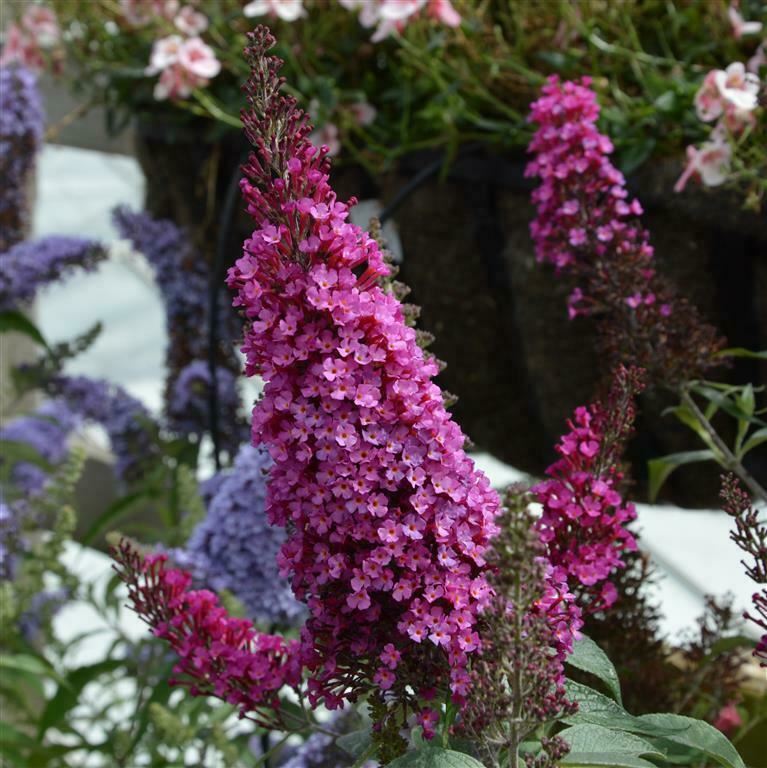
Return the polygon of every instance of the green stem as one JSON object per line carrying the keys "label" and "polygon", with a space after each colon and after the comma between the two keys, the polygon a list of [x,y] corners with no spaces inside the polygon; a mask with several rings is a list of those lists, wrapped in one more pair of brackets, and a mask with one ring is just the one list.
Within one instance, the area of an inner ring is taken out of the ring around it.
{"label": "green stem", "polygon": [[721,457],[720,464],[726,469],[735,473],[751,491],[757,497],[767,504],[767,492],[742,464],[729,448],[716,431],[708,419],[698,406],[687,389],[683,387],[681,395],[682,402],[692,411]]}

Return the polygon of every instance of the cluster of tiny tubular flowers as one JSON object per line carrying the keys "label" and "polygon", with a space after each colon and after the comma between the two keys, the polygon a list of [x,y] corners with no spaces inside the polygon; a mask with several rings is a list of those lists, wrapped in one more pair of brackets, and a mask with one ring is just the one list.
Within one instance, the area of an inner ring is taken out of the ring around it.
{"label": "cluster of tiny tubular flowers", "polygon": [[552,264],[556,270],[573,276],[579,283],[569,298],[569,316],[589,314],[605,319],[601,327],[602,341],[611,364],[628,361],[647,369],[651,379],[671,383],[691,378],[712,365],[712,356],[722,345],[714,329],[704,323],[693,306],[675,294],[671,286],[657,273],[650,239],[639,218],[643,211],[639,201],[629,199],[623,174],[611,163],[612,141],[598,131],[599,106],[589,77],[577,82],[561,82],[553,75],[543,87],[540,98],[531,105],[530,120],[539,126],[528,148],[534,156],[526,169],[526,176],[539,178],[542,184],[531,194],[538,213],[530,228],[539,261]]}
{"label": "cluster of tiny tubular flowers", "polygon": [[413,662],[435,681],[447,662],[453,699],[460,702],[469,691],[468,658],[482,647],[475,625],[492,594],[485,577],[485,552],[496,528],[499,498],[462,449],[466,439],[445,408],[440,389],[432,381],[439,368],[421,349],[398,301],[377,284],[389,272],[376,240],[347,220],[350,205],[339,202],[328,183],[329,161],[307,140],[310,127],[293,100],[279,95],[278,60],[266,54],[274,41],[264,28],[255,30],[248,53],[254,71],[247,88],[252,109],[242,117],[254,147],[241,188],[257,227],[227,279],[248,322],[243,348],[248,375],[260,374],[267,383],[253,414],[253,441],[267,446],[273,459],[267,508],[272,523],[289,528],[280,559],[298,597],[308,603],[310,616],[302,633],[303,660],[309,671],[309,699],[333,708],[371,686],[403,695],[410,680],[398,673]]}
{"label": "cluster of tiny tubular flowers", "polygon": [[[575,596],[548,561],[546,547],[536,529],[530,506],[531,496],[523,487],[512,485],[504,494],[504,513],[499,521],[500,533],[495,537],[489,561],[493,567],[490,579],[495,591],[490,608],[483,617],[483,634],[487,648],[471,669],[475,686],[462,714],[459,730],[478,744],[480,757],[485,765],[498,765],[500,749],[515,754],[519,745],[544,724],[573,713],[577,708],[566,696],[564,662],[583,623]],[[536,766],[556,766],[565,744],[552,742],[544,752],[550,759],[540,756]]]}
{"label": "cluster of tiny tubular flowers", "polygon": [[742,561],[747,575],[760,589],[752,594],[753,612],[744,612],[744,618],[752,622],[762,634],[753,653],[763,667],[767,667],[767,526],[748,495],[743,489],[734,475],[730,474],[722,476],[722,485],[720,493],[723,509],[734,519],[735,529],[731,531],[730,537],[748,558]]}
{"label": "cluster of tiny tubular flowers", "polygon": [[163,554],[143,557],[130,542],[123,540],[112,553],[117,563],[116,570],[128,588],[128,594],[135,611],[152,629],[154,635],[167,641],[179,658],[174,670],[174,683],[189,686],[192,695],[216,696],[239,708],[242,714],[263,724],[274,725],[279,713],[279,691],[285,686],[297,687],[301,677],[298,641],[287,641],[281,637],[257,632],[249,620],[229,616],[214,593],[207,590],[191,590],[191,574],[168,566],[168,557]]}
{"label": "cluster of tiny tubular flowers", "polygon": [[22,65],[4,64],[0,59],[0,176],[3,180],[3,192],[0,196],[0,252],[5,262],[8,249],[25,238],[29,223],[28,199],[29,195],[28,177],[34,165],[36,155],[42,142],[45,118],[36,75]]}
{"label": "cluster of tiny tubular flowers", "polygon": [[622,555],[637,549],[636,540],[626,526],[637,517],[633,504],[624,502],[618,489],[623,479],[619,466],[618,456],[626,439],[631,432],[635,414],[632,400],[643,384],[639,370],[618,368],[606,405],[599,403],[577,409],[568,424],[570,431],[562,437],[556,448],[561,458],[546,470],[550,478],[533,487],[533,493],[543,509],[536,525],[553,569],[552,578],[569,584],[578,595],[580,608],[591,613],[609,608],[618,598],[617,589],[608,577],[624,565]]}

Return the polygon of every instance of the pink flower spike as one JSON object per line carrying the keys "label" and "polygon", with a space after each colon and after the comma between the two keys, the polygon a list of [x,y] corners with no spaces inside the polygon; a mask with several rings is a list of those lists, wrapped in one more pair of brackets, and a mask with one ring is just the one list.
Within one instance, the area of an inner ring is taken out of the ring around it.
{"label": "pink flower spike", "polygon": [[[254,74],[247,87],[251,109],[243,113],[244,128],[254,148],[244,169],[243,195],[257,229],[226,278],[237,305],[250,320],[243,347],[248,373],[260,373],[266,384],[254,412],[253,435],[274,457],[266,509],[272,522],[289,530],[280,560],[298,595],[308,597],[310,616],[300,638],[313,703],[334,704],[384,686],[390,697],[413,701],[405,679],[374,672],[378,663],[390,671],[396,655],[446,689],[450,674],[469,665],[469,653],[462,652],[450,616],[462,609],[472,629],[488,600],[483,556],[495,532],[499,498],[463,452],[465,438],[448,413],[433,379],[438,367],[425,356],[398,300],[380,281],[390,272],[376,240],[349,220],[350,203],[340,202],[329,183],[329,150],[311,145],[312,127],[292,98],[279,95],[278,60],[266,54],[273,41],[263,27],[251,34],[247,52]],[[440,558],[443,541],[466,542]],[[316,543],[326,548],[317,558]],[[436,478],[442,491],[431,488]],[[278,141],[274,126],[282,126]]]}

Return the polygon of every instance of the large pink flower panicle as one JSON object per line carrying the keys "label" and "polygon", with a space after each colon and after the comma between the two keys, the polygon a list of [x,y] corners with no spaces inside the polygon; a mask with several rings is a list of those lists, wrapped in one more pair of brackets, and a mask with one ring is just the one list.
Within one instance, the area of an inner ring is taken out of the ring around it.
{"label": "large pink flower panicle", "polygon": [[567,582],[578,597],[578,603],[587,613],[603,610],[615,603],[618,594],[609,576],[625,565],[623,555],[636,549],[636,541],[626,526],[637,516],[633,504],[624,502],[620,492],[623,475],[619,463],[625,443],[632,431],[635,415],[634,398],[643,387],[642,373],[636,369],[618,368],[607,401],[577,408],[569,423],[570,431],[562,437],[556,449],[561,458],[546,470],[549,478],[533,488],[534,496],[543,506],[542,516],[535,522],[542,541],[546,544],[548,559],[553,567],[552,578],[556,581]]}
{"label": "large pink flower panicle", "polygon": [[298,641],[287,641],[281,637],[258,632],[249,620],[230,617],[211,591],[190,589],[192,578],[188,572],[169,567],[167,555],[143,556],[129,541],[123,540],[112,552],[120,578],[126,583],[134,610],[151,628],[154,635],[167,641],[178,657],[171,683],[188,686],[192,695],[218,697],[238,708],[242,715],[268,727],[282,727],[278,693],[285,686],[297,687],[302,679]]}
{"label": "large pink flower panicle", "polygon": [[568,300],[570,317],[589,314],[600,320],[600,336],[611,367],[621,362],[634,364],[646,369],[651,380],[671,384],[694,378],[713,365],[713,354],[723,345],[715,330],[701,319],[694,307],[676,295],[671,285],[658,273],[648,233],[641,224],[642,207],[637,199],[629,199],[624,176],[611,162],[612,142],[597,129],[599,106],[589,78],[561,83],[555,75],[544,85],[540,98],[531,105],[530,120],[539,126],[528,148],[533,155],[525,174],[542,180],[532,197],[538,213],[530,228],[539,261],[551,263],[558,272],[572,276],[577,284]]}
{"label": "large pink flower panicle", "polygon": [[370,235],[347,221],[350,204],[339,202],[329,184],[326,151],[310,145],[308,121],[291,98],[280,95],[279,61],[266,53],[275,41],[263,27],[250,34],[249,59],[254,73],[247,87],[251,109],[242,116],[254,148],[241,189],[257,227],[227,279],[249,323],[243,348],[248,374],[261,374],[267,385],[253,412],[253,440],[267,445],[273,459],[267,509],[273,523],[287,527],[288,537],[281,554],[282,568],[292,576],[294,592],[309,605],[310,616],[302,634],[303,659],[309,671],[309,699],[332,708],[372,687],[418,705],[408,691],[429,694],[448,670],[452,697],[459,702],[468,694],[468,659],[482,648],[476,621],[492,595],[485,577],[485,552],[496,528],[499,498],[462,449],[466,438],[447,412],[440,389],[432,380],[439,370],[435,360],[426,357],[396,298],[377,283],[388,272],[380,247]]}

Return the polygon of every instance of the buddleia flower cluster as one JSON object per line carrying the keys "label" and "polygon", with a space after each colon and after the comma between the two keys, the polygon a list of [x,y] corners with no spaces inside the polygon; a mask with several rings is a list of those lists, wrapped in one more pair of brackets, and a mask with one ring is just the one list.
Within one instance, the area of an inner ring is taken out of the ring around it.
{"label": "buddleia flower cluster", "polygon": [[[490,609],[483,618],[486,650],[473,666],[474,690],[463,713],[459,729],[475,740],[487,765],[518,765],[520,744],[533,739],[547,725],[576,711],[576,705],[568,700],[565,691],[564,662],[583,623],[574,595],[548,561],[547,548],[536,529],[529,507],[533,497],[520,486],[513,486],[505,492],[504,509],[490,559],[493,569],[491,579],[495,592]],[[567,752],[567,744],[559,738],[550,738],[541,732],[540,751],[528,764],[541,768],[553,768]]]}
{"label": "buddleia flower cluster", "polygon": [[229,615],[213,592],[203,589],[193,589],[191,573],[171,567],[167,553],[144,555],[126,539],[112,553],[118,563],[117,572],[128,588],[128,596],[135,611],[151,628],[154,635],[166,641],[178,657],[172,683],[188,686],[192,695],[215,696],[240,709],[241,715],[268,726],[283,726],[279,694],[286,685],[297,689],[302,678],[298,641],[258,632],[250,620]]}
{"label": "buddleia flower cluster", "polygon": [[[23,445],[33,450],[39,458],[44,460],[50,468],[57,466],[65,459],[68,453],[68,441],[71,433],[79,423],[77,415],[61,400],[52,400],[44,403],[31,414],[13,419],[0,430],[0,440]],[[10,478],[16,492],[23,496],[28,496],[38,493],[44,488],[49,476],[49,471],[31,461],[20,460],[13,463]]]}
{"label": "buddleia flower cluster", "polygon": [[242,191],[257,227],[227,279],[248,321],[243,349],[248,375],[259,374],[267,384],[253,415],[253,440],[267,445],[273,460],[266,511],[274,522],[291,528],[281,554],[281,566],[291,574],[296,595],[307,602],[311,614],[301,635],[311,700],[334,708],[371,685],[406,698],[405,688],[415,680],[439,680],[444,666],[450,670],[450,690],[458,702],[468,694],[468,657],[482,648],[474,625],[492,594],[484,575],[485,555],[499,505],[497,495],[463,450],[465,437],[448,413],[433,377],[439,372],[435,361],[426,357],[396,298],[377,284],[389,272],[377,241],[348,221],[349,205],[339,201],[328,182],[329,160],[309,142],[310,125],[293,100],[279,95],[279,60],[266,54],[273,41],[264,28],[255,32],[247,53],[253,72],[246,89],[251,108],[242,115],[246,133],[256,149],[246,165]]}
{"label": "buddleia flower cluster", "polygon": [[767,667],[767,525],[734,475],[729,474],[722,478],[721,497],[725,511],[734,519],[735,527],[730,536],[748,559],[743,562],[747,575],[760,589],[752,594],[753,612],[746,612],[743,617],[752,622],[762,634],[754,652],[762,667]]}
{"label": "buddleia flower cluster", "polygon": [[246,445],[241,448],[232,468],[223,479],[209,503],[206,516],[196,527],[184,549],[171,553],[174,562],[191,572],[195,581],[218,592],[225,590],[231,593],[242,603],[248,617],[264,625],[292,626],[303,622],[305,607],[294,598],[289,583],[279,572],[277,557],[285,538],[284,529],[269,525],[265,512],[267,478],[271,461],[265,450]]}
{"label": "buddleia flower cluster", "polygon": [[69,409],[83,420],[100,424],[108,434],[112,450],[115,456],[115,473],[120,480],[130,483],[139,480],[155,465],[159,457],[155,423],[145,406],[121,387],[105,380],[79,376],[58,375],[52,378],[47,386],[51,394],[64,401]]}
{"label": "buddleia flower cluster", "polygon": [[592,315],[598,319],[601,340],[611,368],[620,363],[631,363],[646,369],[650,382],[673,385],[694,378],[714,365],[714,354],[724,345],[714,328],[703,321],[694,307],[678,295],[668,281],[658,273],[649,236],[641,222],[642,207],[638,200],[629,198],[624,175],[611,163],[612,141],[598,130],[599,106],[589,78],[565,82],[552,75],[542,89],[540,98],[531,105],[530,121],[539,126],[527,150],[534,156],[526,169],[526,176],[540,179],[541,183],[531,196],[538,213],[530,228],[538,260],[553,265],[558,272],[571,276],[576,284],[569,298],[569,316]]}
{"label": "buddleia flower cluster", "polygon": [[637,517],[633,504],[624,502],[620,492],[623,478],[620,461],[623,448],[632,431],[635,415],[634,399],[644,385],[640,370],[619,367],[615,373],[611,390],[605,402],[577,408],[569,423],[570,431],[562,437],[555,449],[561,458],[545,471],[549,478],[535,486],[532,491],[537,501],[542,504],[542,515],[536,522],[536,528],[547,547],[548,557],[558,577],[569,584],[579,596],[579,603],[590,613],[610,608],[619,595],[610,575],[625,565],[624,556],[636,550],[636,542],[627,525]]}
{"label": "buddleia flower cluster", "polygon": [[[309,140],[311,126],[292,98],[280,95],[279,60],[267,53],[275,42],[266,28],[256,28],[245,51],[253,73],[246,87],[250,108],[242,114],[246,132],[255,149],[246,165],[242,191],[257,227],[227,279],[247,322],[244,346],[248,375],[260,374],[267,384],[253,414],[253,443],[267,446],[272,459],[266,511],[271,522],[288,530],[278,561],[310,613],[294,657],[306,671],[309,702],[335,709],[364,692],[385,696],[403,722],[415,711],[427,737],[433,736],[438,714],[424,702],[446,688],[457,703],[464,703],[470,689],[469,660],[482,650],[477,620],[492,598],[485,559],[499,509],[498,496],[464,451],[465,437],[446,411],[441,391],[432,380],[440,368],[423,352],[398,300],[378,283],[389,272],[376,239],[347,221],[350,204],[339,202],[328,182],[327,148],[316,149]],[[197,690],[223,696],[247,711],[273,702],[271,683],[252,685],[248,648],[261,681],[268,667],[260,648],[264,642],[277,676],[293,682],[293,648],[224,617],[205,597],[190,602],[189,578],[160,560],[145,561],[125,543],[116,556],[139,613],[183,652],[193,646],[211,663],[183,666]],[[214,628],[204,617],[202,603],[216,615]],[[233,664],[223,662],[230,653],[237,657]]]}
{"label": "buddleia flower cluster", "polygon": [[4,180],[0,193],[0,254],[4,254],[12,246],[23,240],[29,225],[28,197],[31,171],[42,140],[44,125],[44,114],[36,75],[24,67],[16,64],[1,64],[0,69],[0,176]]}
{"label": "buddleia flower cluster", "polygon": [[[82,452],[72,449],[57,465],[47,464],[43,492],[24,493],[12,482],[0,488],[0,625],[4,637],[17,630],[29,644],[39,644],[47,635],[53,615],[72,594],[76,581],[62,563],[61,558],[65,544],[71,538],[75,525],[75,514],[71,504],[75,486],[80,476],[84,459]],[[27,446],[34,451],[34,442],[40,435],[33,435],[33,441]]]}
{"label": "buddleia flower cluster", "polygon": [[2,254],[0,273],[0,311],[12,310],[33,299],[41,288],[66,276],[78,269],[92,270],[106,254],[102,246],[91,239],[66,236],[50,236],[34,240],[18,243]]}
{"label": "buddleia flower cluster", "polygon": [[[209,260],[194,248],[186,232],[169,220],[155,219],[143,212],[134,212],[122,205],[113,211],[113,222],[121,237],[128,240],[137,251],[143,254],[151,266],[164,303],[167,330],[165,407],[167,427],[181,434],[202,434],[210,428],[208,402],[211,378],[207,363],[209,355],[208,340],[210,273]],[[241,324],[232,312],[222,312],[217,337],[223,341],[216,352],[218,357],[217,388],[219,408],[221,416],[223,446],[233,456],[247,434],[238,416],[239,398],[235,381],[241,367],[231,342],[240,336]],[[223,285],[220,291],[219,306],[227,306]]]}
{"label": "buddleia flower cluster", "polygon": [[[178,434],[200,436],[210,429],[210,393],[212,378],[209,363],[205,360],[194,360],[182,369],[174,382],[166,403],[166,422],[168,427]],[[240,400],[237,385],[237,376],[224,366],[216,368],[217,409],[221,416],[221,445],[230,455],[234,455],[239,447],[248,440],[248,427],[238,414]]]}

